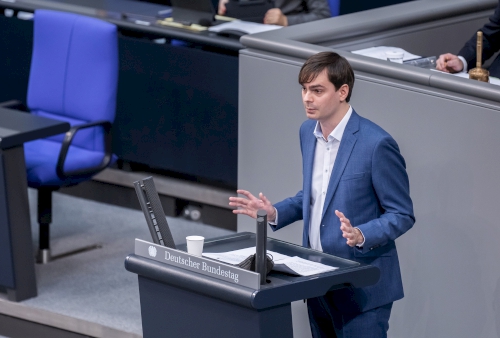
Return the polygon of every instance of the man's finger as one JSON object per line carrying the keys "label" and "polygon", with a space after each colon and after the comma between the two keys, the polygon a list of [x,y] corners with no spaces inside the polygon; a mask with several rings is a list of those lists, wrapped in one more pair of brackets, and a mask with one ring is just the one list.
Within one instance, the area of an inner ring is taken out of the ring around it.
{"label": "man's finger", "polygon": [[249,200],[244,198],[236,197],[230,197],[229,199],[231,204],[232,203],[236,203],[244,205],[248,204],[248,202]]}
{"label": "man's finger", "polygon": [[259,197],[265,205],[272,205],[272,203],[268,200],[266,196],[261,193],[259,193]]}
{"label": "man's finger", "polygon": [[248,191],[244,190],[237,190],[237,193],[245,196],[250,200],[257,200],[257,198],[252,194]]}

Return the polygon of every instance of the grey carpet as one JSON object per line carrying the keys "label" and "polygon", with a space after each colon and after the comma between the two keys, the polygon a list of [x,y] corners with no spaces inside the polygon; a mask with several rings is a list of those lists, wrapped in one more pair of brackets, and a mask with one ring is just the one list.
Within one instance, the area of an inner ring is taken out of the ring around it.
{"label": "grey carpet", "polygon": [[[124,331],[142,335],[137,276],[125,270],[124,265],[125,257],[134,251],[134,238],[152,241],[142,212],[55,193],[53,193],[53,222],[51,226],[51,244],[54,255],[97,243],[102,244],[102,248],[82,253],[51,262],[46,265],[36,265],[39,296],[23,302],[25,305],[69,316]],[[177,218],[167,217],[176,244],[185,243],[186,235],[200,235],[207,238],[225,235],[233,232],[212,226]],[[38,237],[38,225],[36,221],[36,191],[29,189],[29,194],[34,247],[36,252]]]}

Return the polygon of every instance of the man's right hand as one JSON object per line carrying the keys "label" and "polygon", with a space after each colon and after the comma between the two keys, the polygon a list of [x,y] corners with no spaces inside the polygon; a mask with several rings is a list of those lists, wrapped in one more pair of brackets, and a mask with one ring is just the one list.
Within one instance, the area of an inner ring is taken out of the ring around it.
{"label": "man's right hand", "polygon": [[232,210],[234,214],[242,214],[247,215],[253,218],[257,218],[257,212],[260,208],[267,212],[267,222],[274,222],[276,218],[276,210],[273,206],[271,202],[261,193],[259,193],[259,198],[256,197],[249,192],[245,190],[237,190],[237,193],[246,196],[244,197],[229,197],[229,205],[239,209]]}
{"label": "man's right hand", "polygon": [[230,0],[219,0],[218,10],[218,14],[221,15],[225,15],[226,13],[226,8],[225,4]]}
{"label": "man's right hand", "polygon": [[461,60],[455,55],[448,53],[446,54],[442,54],[436,62],[436,69],[444,72],[453,73],[461,72],[464,68],[464,66]]}

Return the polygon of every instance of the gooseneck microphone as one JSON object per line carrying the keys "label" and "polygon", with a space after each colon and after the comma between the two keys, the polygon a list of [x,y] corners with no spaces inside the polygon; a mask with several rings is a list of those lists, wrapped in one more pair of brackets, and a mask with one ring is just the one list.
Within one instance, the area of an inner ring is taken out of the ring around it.
{"label": "gooseneck microphone", "polygon": [[267,238],[267,212],[261,209],[257,211],[256,239],[256,246],[255,269],[256,272],[260,273],[260,284],[262,285],[266,283],[267,267],[267,252],[266,248]]}

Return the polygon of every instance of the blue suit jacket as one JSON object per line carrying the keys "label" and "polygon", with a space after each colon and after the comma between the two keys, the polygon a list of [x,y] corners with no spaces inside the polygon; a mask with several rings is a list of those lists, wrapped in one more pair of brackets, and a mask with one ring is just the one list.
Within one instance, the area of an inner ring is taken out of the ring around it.
{"label": "blue suit jacket", "polygon": [[[345,129],[331,175],[323,210],[320,231],[321,244],[324,252],[337,256],[376,266],[381,270],[381,277],[377,284],[363,288],[346,288],[335,292],[333,299],[338,308],[349,312],[364,311],[389,303],[403,297],[403,290],[398,258],[394,240],[412,227],[415,221],[412,203],[409,193],[409,184],[404,160],[394,139],[380,127],[353,111]],[[278,212],[278,224],[272,227],[274,231],[300,219],[304,219],[303,245],[309,247],[309,233],[312,175],[316,138],[313,133],[317,121],[308,120],[300,127],[300,141],[303,160],[303,190],[296,195],[274,205]],[[352,224],[359,228],[365,237],[364,248],[352,248],[347,245],[340,229],[340,222],[334,211],[342,211]]]}

